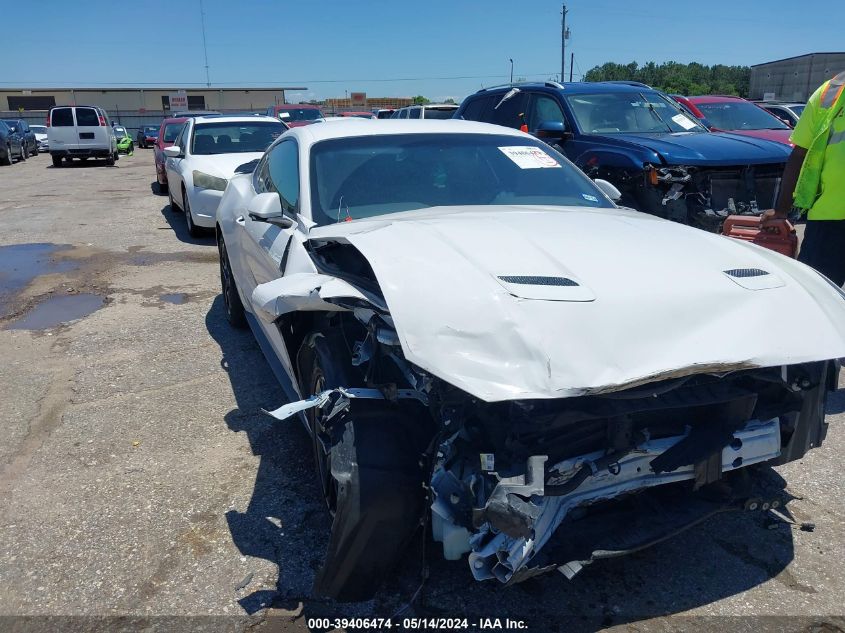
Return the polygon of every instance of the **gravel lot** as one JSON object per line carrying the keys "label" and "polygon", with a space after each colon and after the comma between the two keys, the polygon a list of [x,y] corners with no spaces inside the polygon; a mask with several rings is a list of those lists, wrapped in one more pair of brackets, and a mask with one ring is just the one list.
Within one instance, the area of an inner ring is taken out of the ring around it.
{"label": "gravel lot", "polygon": [[[780,523],[771,530],[762,514],[734,513],[719,517],[649,551],[589,568],[571,582],[555,573],[510,589],[474,582],[465,563],[445,563],[434,545],[427,547],[432,573],[413,606],[401,611],[418,587],[422,545],[420,539],[384,590],[372,602],[349,606],[311,599],[309,591],[326,542],[330,521],[313,480],[309,442],[300,426],[275,422],[259,410],[280,406],[284,397],[250,332],[231,331],[223,316],[214,239],[189,239],[182,216],[169,211],[166,197],[155,194],[152,150],[138,150],[112,168],[89,162],[55,170],[45,154],[0,170],[0,271],[0,329],[0,399],[0,617],[0,630],[307,630],[308,618],[400,615],[518,619],[532,631],[616,630],[845,630],[845,488],[841,467],[845,443],[845,390],[833,395],[829,407],[831,427],[826,444],[802,461],[765,473],[770,486],[785,488],[795,520],[816,524],[813,532]],[[48,326],[50,322],[95,309],[73,323]],[[10,281],[7,269],[13,257],[23,277]],[[760,324],[742,324],[752,334],[767,335]]]}

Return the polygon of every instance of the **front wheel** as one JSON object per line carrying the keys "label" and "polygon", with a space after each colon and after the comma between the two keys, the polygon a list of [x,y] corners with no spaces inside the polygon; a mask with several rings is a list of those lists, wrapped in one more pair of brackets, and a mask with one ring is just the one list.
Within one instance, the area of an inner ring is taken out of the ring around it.
{"label": "front wheel", "polygon": [[185,215],[188,232],[191,237],[200,237],[202,234],[202,229],[194,223],[191,210],[188,196],[185,190],[183,188],[183,208]]}
{"label": "front wheel", "polygon": [[[394,566],[414,534],[425,511],[423,454],[428,441],[423,411],[379,400],[353,400],[346,411],[329,419],[330,404],[314,411],[310,423],[314,442],[318,478],[325,498],[334,515],[330,539],[324,562],[315,579],[314,592],[343,602],[369,600]],[[336,386],[356,386],[333,384],[346,381],[354,374],[348,352],[338,332],[318,333],[307,336],[298,358],[303,396]]]}
{"label": "front wheel", "polygon": [[244,308],[239,294],[237,288],[224,240],[222,234],[218,234],[218,246],[221,282],[221,292],[224,302],[227,320],[233,327],[241,329],[245,328],[247,324]]}
{"label": "front wheel", "polygon": [[51,155],[51,158],[53,166],[57,168],[62,166],[62,157],[57,155]]}
{"label": "front wheel", "polygon": [[39,155],[39,151],[37,143],[34,147],[32,155],[34,156],[38,156]]}
{"label": "front wheel", "polygon": [[12,153],[11,146],[7,146],[5,156],[2,161],[2,164],[7,165],[12,165],[13,160],[12,157]]}
{"label": "front wheel", "polygon": [[21,149],[20,159],[21,161],[25,161],[28,159],[29,155],[28,147],[26,144],[22,144]]}

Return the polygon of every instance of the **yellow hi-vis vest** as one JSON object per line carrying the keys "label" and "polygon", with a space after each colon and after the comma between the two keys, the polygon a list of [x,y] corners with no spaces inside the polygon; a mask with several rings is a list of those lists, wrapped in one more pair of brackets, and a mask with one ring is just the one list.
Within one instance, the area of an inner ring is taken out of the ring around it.
{"label": "yellow hi-vis vest", "polygon": [[845,99],[841,98],[845,90],[845,70],[828,82],[822,93],[820,103],[820,112],[824,113],[824,118],[816,130],[816,134],[808,150],[799,175],[794,194],[794,205],[801,209],[811,209],[820,193],[820,187],[821,177],[824,160],[833,121],[845,104]]}

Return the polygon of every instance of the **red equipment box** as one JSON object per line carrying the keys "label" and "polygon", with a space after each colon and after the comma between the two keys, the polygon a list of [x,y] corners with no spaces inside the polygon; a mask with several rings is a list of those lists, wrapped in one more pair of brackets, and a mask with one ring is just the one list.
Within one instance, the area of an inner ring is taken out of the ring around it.
{"label": "red equipment box", "polygon": [[797,257],[798,239],[794,226],[786,219],[778,220],[770,220],[763,229],[759,216],[751,216],[731,215],[725,221],[723,227],[722,234],[729,237],[752,242],[756,244],[793,258]]}

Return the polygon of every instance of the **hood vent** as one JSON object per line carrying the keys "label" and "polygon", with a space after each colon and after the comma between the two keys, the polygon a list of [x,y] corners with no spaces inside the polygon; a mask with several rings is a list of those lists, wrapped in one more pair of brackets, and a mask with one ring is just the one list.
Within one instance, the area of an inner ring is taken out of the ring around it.
{"label": "hood vent", "polygon": [[547,301],[578,302],[588,302],[596,300],[592,291],[581,283],[568,276],[521,275],[495,275],[495,279],[509,294],[520,299]]}
{"label": "hood vent", "polygon": [[565,277],[539,276],[499,276],[498,278],[506,283],[511,284],[542,286],[575,287],[580,285],[573,280]]}
{"label": "hood vent", "polygon": [[739,269],[735,269],[725,270],[724,273],[731,277],[740,279],[743,278],[760,277],[770,274],[766,271],[755,268],[741,268]]}
{"label": "hood vent", "polygon": [[758,268],[749,268],[726,269],[722,271],[731,281],[748,290],[765,290],[782,287],[786,285],[782,278],[778,275]]}

